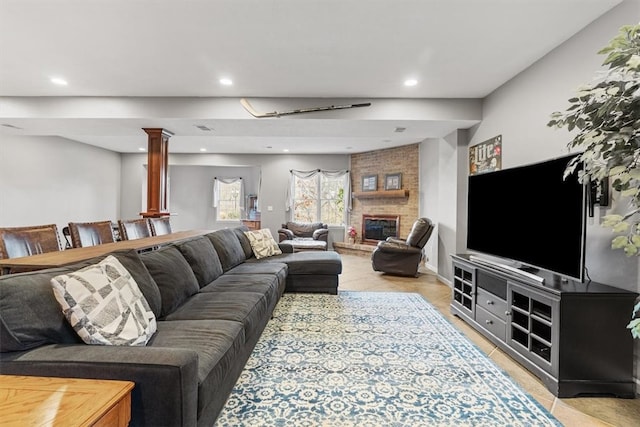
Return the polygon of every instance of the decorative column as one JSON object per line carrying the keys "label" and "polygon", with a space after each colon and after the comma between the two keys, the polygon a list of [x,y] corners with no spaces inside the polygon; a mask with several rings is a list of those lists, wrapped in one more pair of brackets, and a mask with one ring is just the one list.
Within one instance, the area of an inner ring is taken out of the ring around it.
{"label": "decorative column", "polygon": [[147,178],[147,211],[139,214],[144,218],[165,216],[170,215],[167,208],[168,192],[167,180],[168,174],[168,140],[174,134],[162,128],[142,128],[148,135],[148,155]]}

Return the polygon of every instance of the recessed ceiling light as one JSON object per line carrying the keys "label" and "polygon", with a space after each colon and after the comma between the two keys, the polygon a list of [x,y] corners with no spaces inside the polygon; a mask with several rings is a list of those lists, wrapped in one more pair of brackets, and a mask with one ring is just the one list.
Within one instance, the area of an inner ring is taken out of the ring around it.
{"label": "recessed ceiling light", "polygon": [[233,81],[231,79],[227,78],[221,78],[219,81],[221,85],[228,86],[232,85],[233,83]]}
{"label": "recessed ceiling light", "polygon": [[208,150],[205,148],[200,148],[200,152],[205,152]]}
{"label": "recessed ceiling light", "polygon": [[283,152],[289,152],[289,149],[283,149]]}
{"label": "recessed ceiling light", "polygon": [[138,150],[141,151],[146,151],[146,148],[142,147],[139,147]]}
{"label": "recessed ceiling light", "polygon": [[53,77],[49,80],[53,83],[57,85],[65,86],[68,85],[68,82],[64,79],[57,77]]}
{"label": "recessed ceiling light", "polygon": [[412,86],[416,86],[418,82],[414,79],[407,79],[406,81],[405,79],[404,85],[407,86],[411,87]]}

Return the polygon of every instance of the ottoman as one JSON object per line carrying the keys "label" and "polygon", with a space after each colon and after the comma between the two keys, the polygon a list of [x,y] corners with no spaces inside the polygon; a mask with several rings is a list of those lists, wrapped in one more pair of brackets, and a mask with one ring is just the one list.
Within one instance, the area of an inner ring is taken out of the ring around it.
{"label": "ottoman", "polygon": [[282,244],[286,244],[292,246],[294,252],[311,251],[327,251],[327,242],[320,240],[315,240],[311,238],[298,238],[291,240],[284,240],[279,243]]}

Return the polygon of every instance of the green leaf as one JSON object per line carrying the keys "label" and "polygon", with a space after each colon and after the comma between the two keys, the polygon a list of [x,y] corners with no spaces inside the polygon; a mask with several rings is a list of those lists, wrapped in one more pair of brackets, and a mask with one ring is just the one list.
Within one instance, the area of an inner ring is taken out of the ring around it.
{"label": "green leaf", "polygon": [[602,217],[603,223],[602,225],[605,227],[612,227],[614,226],[623,220],[623,216],[622,215],[614,214],[609,214],[611,215],[606,215]]}
{"label": "green leaf", "polygon": [[615,166],[610,169],[609,176],[614,177],[612,176],[618,175],[622,173],[626,170],[626,167],[624,166]]}
{"label": "green leaf", "polygon": [[624,251],[627,256],[632,256],[638,253],[638,249],[635,245],[631,244],[629,244],[624,247]]}
{"label": "green leaf", "polygon": [[627,245],[628,241],[628,239],[624,236],[616,236],[612,241],[611,245],[612,249],[618,249],[623,248]]}
{"label": "green leaf", "polygon": [[632,319],[627,326],[627,328],[631,330],[632,335],[635,339],[640,337],[640,319]]}

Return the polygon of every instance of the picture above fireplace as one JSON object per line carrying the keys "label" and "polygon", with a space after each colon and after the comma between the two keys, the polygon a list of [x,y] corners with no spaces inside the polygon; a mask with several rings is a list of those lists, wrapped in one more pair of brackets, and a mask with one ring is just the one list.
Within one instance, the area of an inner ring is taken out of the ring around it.
{"label": "picture above fireplace", "polygon": [[377,215],[363,214],[362,219],[362,243],[376,244],[382,240],[386,240],[387,237],[392,237],[399,238],[400,224],[400,216],[396,215]]}

